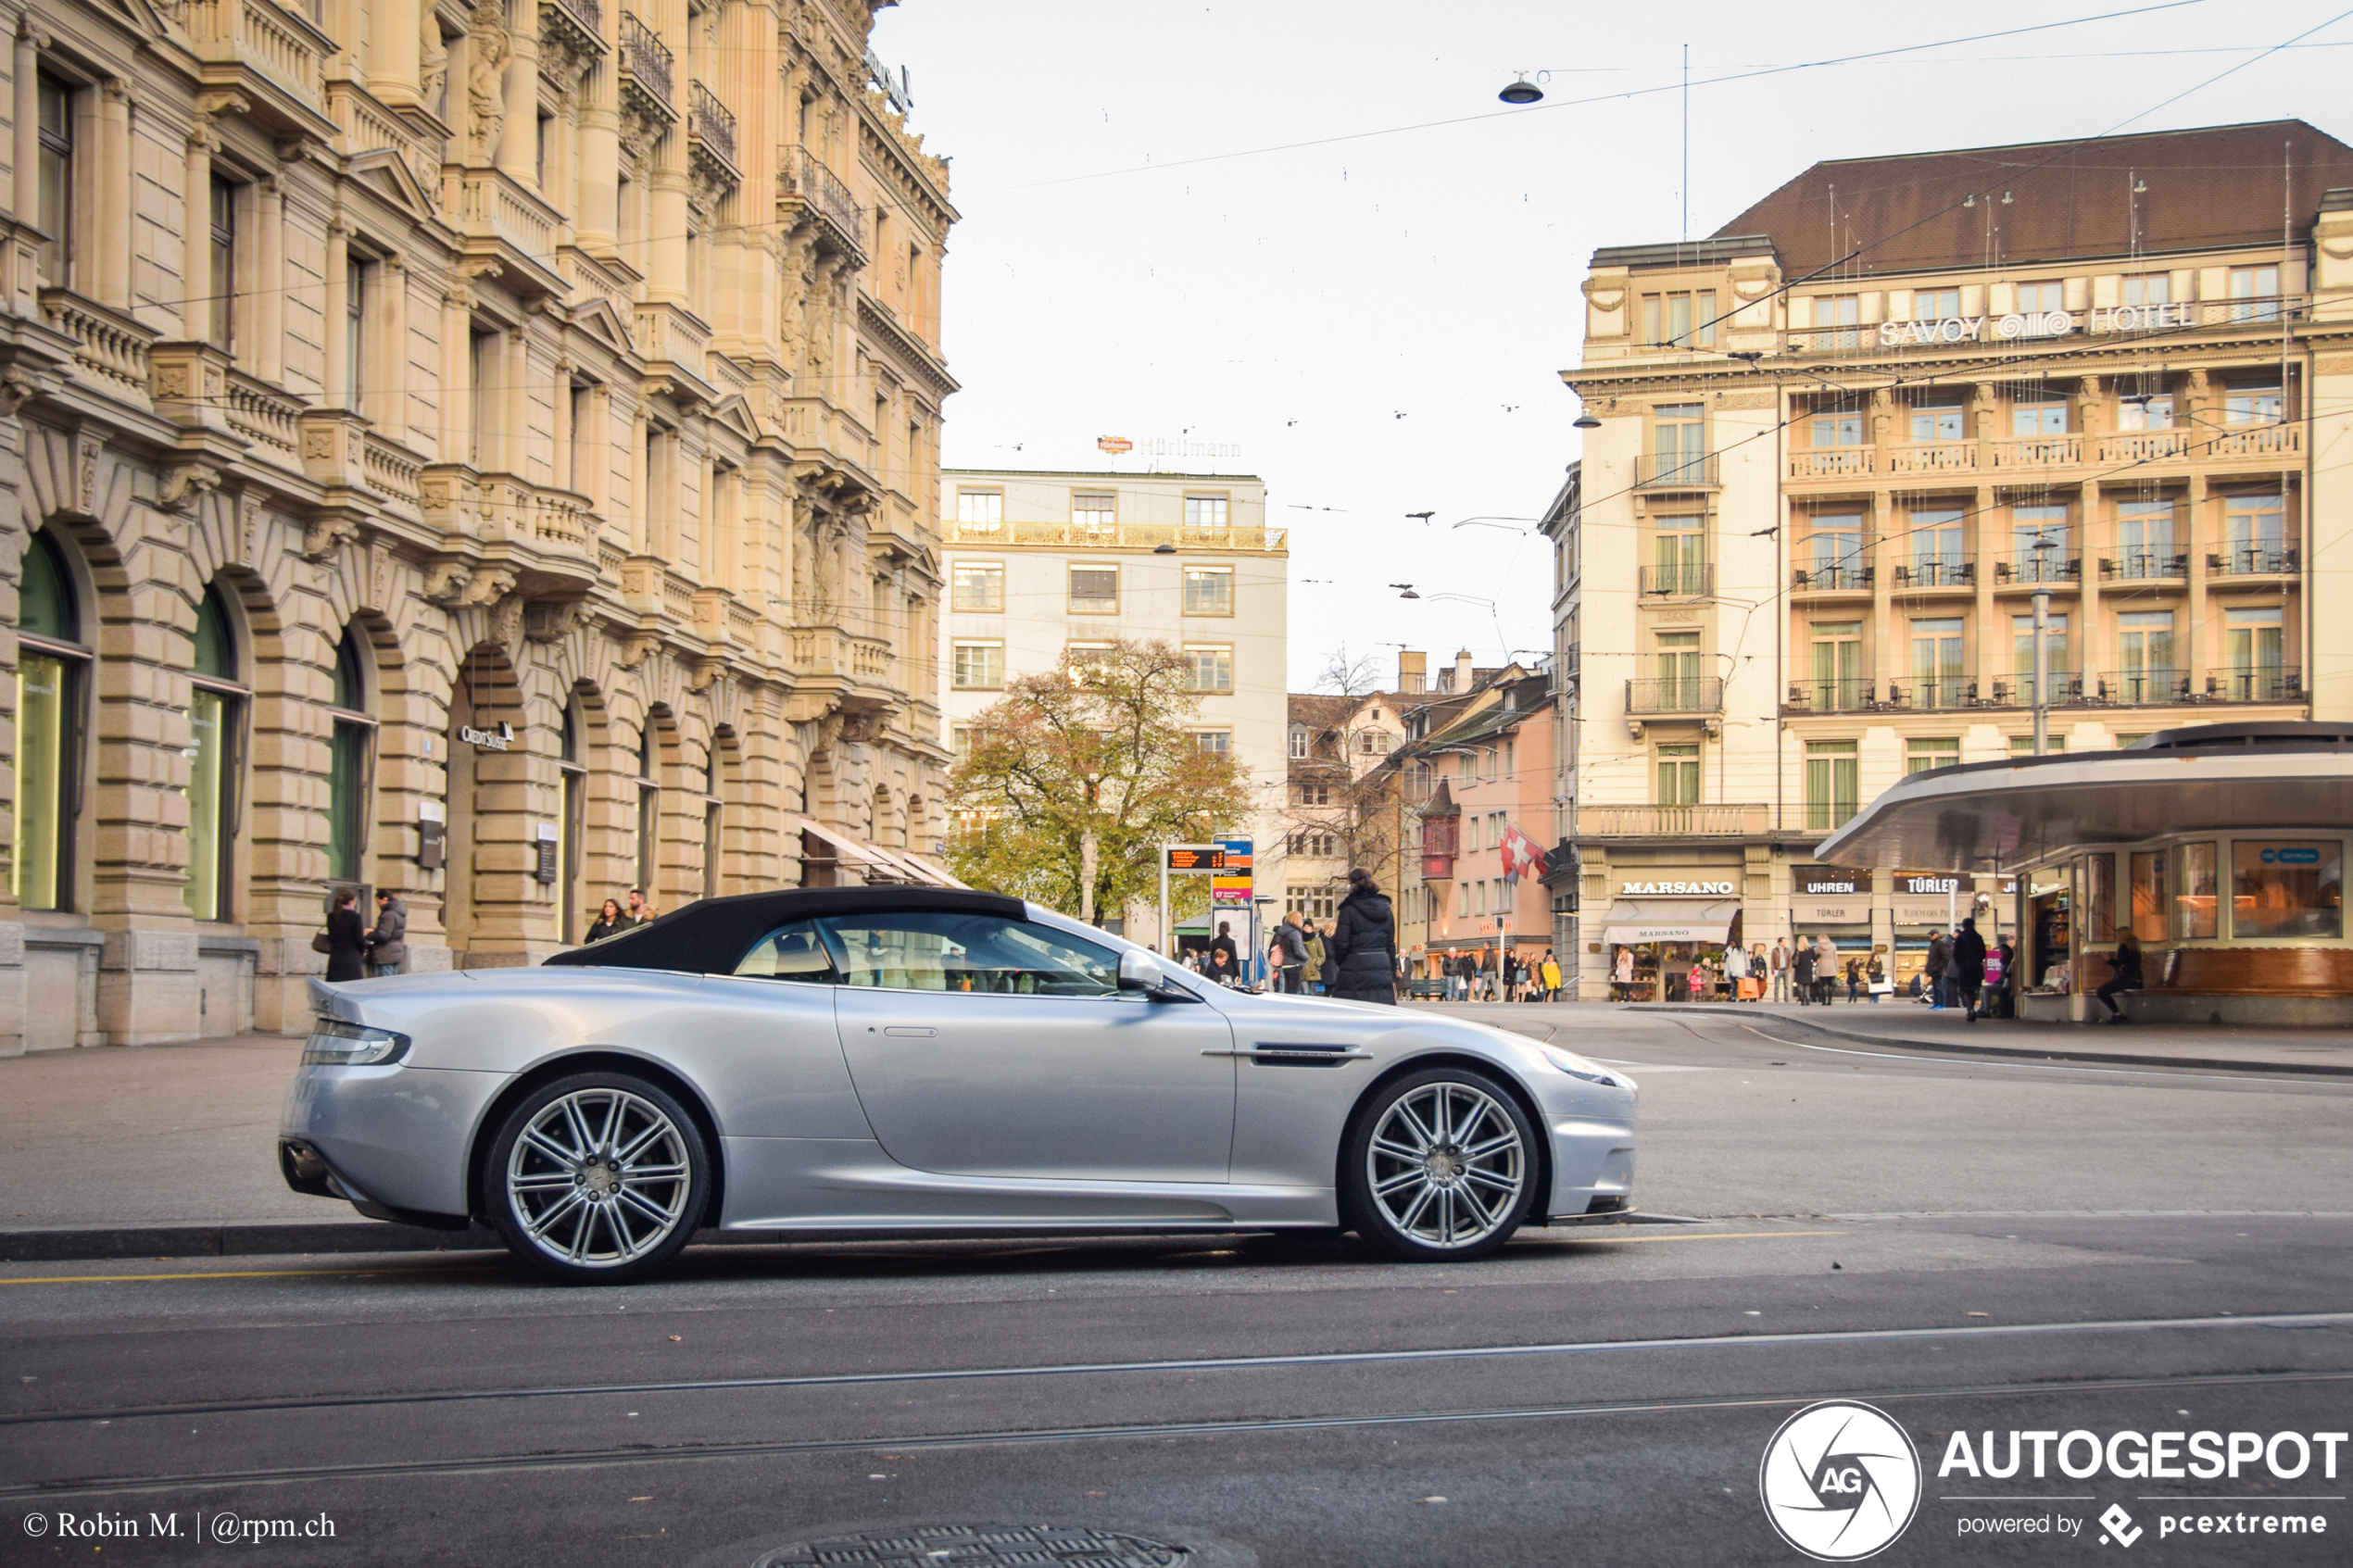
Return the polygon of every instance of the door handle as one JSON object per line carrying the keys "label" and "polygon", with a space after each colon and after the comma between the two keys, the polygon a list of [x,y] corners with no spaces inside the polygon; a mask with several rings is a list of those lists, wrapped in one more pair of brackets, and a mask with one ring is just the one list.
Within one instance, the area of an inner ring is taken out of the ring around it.
{"label": "door handle", "polygon": [[897,1037],[934,1037],[937,1034],[935,1028],[925,1026],[887,1026],[882,1030],[886,1035]]}

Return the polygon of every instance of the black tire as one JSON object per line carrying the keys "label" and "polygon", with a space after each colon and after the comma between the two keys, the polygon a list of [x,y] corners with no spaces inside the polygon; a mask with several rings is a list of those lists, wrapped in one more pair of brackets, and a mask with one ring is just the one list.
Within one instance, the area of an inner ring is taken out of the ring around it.
{"label": "black tire", "polygon": [[1492,1077],[1466,1067],[1437,1066],[1403,1075],[1376,1093],[1359,1109],[1343,1146],[1340,1176],[1340,1218],[1363,1241],[1391,1257],[1408,1261],[1461,1261],[1486,1256],[1504,1247],[1534,1205],[1541,1167],[1536,1132],[1512,1094]]}
{"label": "black tire", "polygon": [[671,1093],[645,1079],[622,1072],[588,1072],[548,1082],[523,1098],[504,1119],[484,1155],[481,1186],[491,1221],[517,1259],[548,1278],[570,1286],[633,1283],[658,1270],[689,1242],[701,1225],[711,1190],[712,1155],[698,1123]]}

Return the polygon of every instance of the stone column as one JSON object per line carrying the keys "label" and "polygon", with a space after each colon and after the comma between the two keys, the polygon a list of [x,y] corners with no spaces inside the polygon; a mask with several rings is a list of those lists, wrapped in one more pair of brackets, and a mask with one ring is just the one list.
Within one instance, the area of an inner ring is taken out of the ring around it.
{"label": "stone column", "polygon": [[363,406],[380,430],[393,440],[408,445],[407,384],[409,362],[408,314],[409,279],[404,257],[395,254],[382,263],[380,339],[383,348],[371,358],[381,368],[366,373],[365,380],[372,384],[363,388]]}
{"label": "stone column", "polygon": [[395,107],[419,107],[422,106],[421,44],[423,8],[418,0],[370,0],[367,39],[366,80],[369,90],[381,100]]}
{"label": "stone column", "polygon": [[647,262],[648,297],[688,305],[687,245],[689,176],[683,165],[683,126],[663,139],[657,151],[650,179],[649,227],[644,249]]}
{"label": "stone column", "polygon": [[38,85],[39,50],[47,40],[32,27],[29,14],[21,21],[14,40],[12,96],[13,137],[12,210],[20,220],[31,222],[38,212],[37,172],[39,166]]}
{"label": "stone column", "polygon": [[[103,303],[124,312],[131,308],[131,213],[132,208],[130,128],[132,100],[128,82],[109,77],[99,91],[98,222],[94,226],[97,264],[94,295]],[[198,208],[187,226],[192,235],[201,232],[202,214],[209,208]]]}
{"label": "stone column", "polygon": [[[531,384],[528,330],[521,325],[504,333],[503,373],[506,384],[501,396],[485,387],[484,401],[502,408],[505,439],[497,445],[499,470],[522,479],[528,470],[529,421],[528,417]],[[525,529],[526,519],[511,516],[505,521],[510,528]]]}
{"label": "stone column", "polygon": [[357,409],[357,402],[348,395],[350,370],[346,321],[349,308],[348,275],[350,223],[338,217],[328,223],[324,269],[324,407]]}
{"label": "stone column", "polygon": [[552,456],[550,473],[552,488],[578,492],[574,469],[572,422],[573,389],[570,379],[573,362],[566,356],[560,354],[556,361],[551,406]]}
{"label": "stone column", "polygon": [[442,299],[442,403],[441,461],[462,464],[471,460],[471,438],[474,411],[471,406],[471,312],[474,295],[463,280],[454,282]]}
{"label": "stone column", "polygon": [[2009,631],[2006,620],[1999,614],[1994,589],[1999,533],[1996,516],[1997,490],[1991,484],[1978,485],[1973,508],[1976,570],[1975,573],[1977,637],[1976,679],[1980,699],[1991,700],[1994,682],[2008,679]]}
{"label": "stone column", "polygon": [[210,207],[211,156],[218,144],[208,115],[199,113],[187,139],[185,160],[185,231],[182,292],[183,337],[193,342],[208,340],[213,283],[210,274],[210,248],[205,238]]}
{"label": "stone column", "polygon": [[[255,344],[250,354],[240,354],[258,379],[276,383],[283,378],[284,189],[282,180],[272,177],[257,182],[255,191],[257,240],[256,285],[254,295]],[[329,318],[339,328],[341,319],[333,314],[333,299],[343,285],[343,265],[334,259],[342,240],[330,232]],[[341,347],[342,333],[337,330],[329,332],[329,360]],[[196,230],[193,220],[189,225],[192,249]],[[329,387],[337,389],[343,383],[330,377]],[[348,225],[343,225],[339,233],[347,236]]]}
{"label": "stone column", "polygon": [[522,25],[510,32],[503,71],[505,113],[501,136],[493,155],[497,167],[526,188],[537,191],[538,55],[537,6],[528,1],[510,8],[510,19]]}

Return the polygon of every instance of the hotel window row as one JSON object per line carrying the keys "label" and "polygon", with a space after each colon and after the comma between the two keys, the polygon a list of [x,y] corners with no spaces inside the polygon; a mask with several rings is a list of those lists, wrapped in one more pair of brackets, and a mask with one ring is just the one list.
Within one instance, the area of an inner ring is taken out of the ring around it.
{"label": "hotel window row", "polygon": [[[993,690],[1004,687],[1006,676],[1003,641],[982,639],[958,639],[952,643],[950,667],[951,687],[960,690]],[[1234,656],[1231,645],[1186,645],[1181,648],[1187,673],[1187,689],[1199,694],[1227,695],[1235,690]],[[1065,645],[1065,652],[1076,661],[1110,653],[1112,643],[1073,641]]]}
{"label": "hotel window row", "polygon": [[[1066,605],[1069,614],[1115,615],[1121,612],[1122,568],[1116,563],[1073,563],[1066,568]],[[966,613],[1002,613],[1006,608],[1005,567],[998,562],[957,561],[950,568],[950,609]],[[1182,614],[1194,617],[1229,617],[1235,613],[1235,569],[1229,566],[1188,564],[1182,568]]]}

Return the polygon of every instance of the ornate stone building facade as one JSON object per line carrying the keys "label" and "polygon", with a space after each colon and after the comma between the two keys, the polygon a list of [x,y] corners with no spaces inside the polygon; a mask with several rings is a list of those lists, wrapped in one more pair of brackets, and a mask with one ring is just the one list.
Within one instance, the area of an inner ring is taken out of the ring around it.
{"label": "ornate stone building facade", "polygon": [[9,868],[0,909],[0,1050],[300,1027],[324,901],[338,885],[395,890],[408,905],[411,968],[523,964],[582,936],[601,898],[643,885],[658,904],[804,881],[933,875],[945,754],[938,743],[937,470],[940,403],[954,387],[937,352],[948,170],[908,132],[870,50],[865,0],[42,0],[0,6],[13,40],[0,295],[0,811]]}

